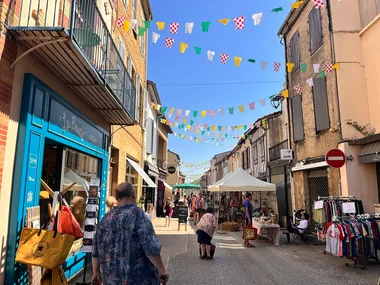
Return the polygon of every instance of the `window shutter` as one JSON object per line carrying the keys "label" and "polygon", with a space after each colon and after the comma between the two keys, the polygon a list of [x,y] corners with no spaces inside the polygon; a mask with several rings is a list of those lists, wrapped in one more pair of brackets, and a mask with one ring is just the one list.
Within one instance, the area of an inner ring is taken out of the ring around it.
{"label": "window shutter", "polygon": [[251,157],[250,156],[250,147],[248,147],[247,150],[247,169],[250,168]]}
{"label": "window shutter", "polygon": [[300,65],[300,60],[299,43],[299,39],[300,37],[298,32],[296,32],[293,36],[290,41],[290,61],[295,64],[294,65],[293,72],[297,71],[299,69]]}
{"label": "window shutter", "polygon": [[140,123],[140,80],[138,75],[136,73],[136,99],[135,114],[135,118],[136,122]]}
{"label": "window shutter", "polygon": [[143,105],[144,106],[143,111],[143,116],[142,127],[145,131],[147,122],[148,106],[148,92],[145,88],[144,90]]}
{"label": "window shutter", "polygon": [[130,55],[128,56],[127,69],[130,77],[132,78],[132,59]]}
{"label": "window shutter", "polygon": [[310,54],[312,54],[316,52],[323,43],[323,35],[320,9],[312,9],[308,17],[309,25],[310,48]]}
{"label": "window shutter", "polygon": [[315,124],[316,132],[318,132],[329,129],[330,125],[328,105],[326,82],[324,78],[314,78],[313,94],[314,108]]}
{"label": "window shutter", "polygon": [[153,125],[152,131],[153,145],[152,150],[153,148],[153,157],[156,158],[157,158],[158,146],[158,132],[157,127],[158,129],[157,122],[155,121],[153,121],[152,127]]}
{"label": "window shutter", "polygon": [[148,154],[152,154],[153,152],[153,120],[149,118],[147,121],[146,132],[146,153]]}
{"label": "window shutter", "polygon": [[291,98],[292,110],[292,116],[293,132],[294,140],[295,142],[304,140],[304,129],[303,120],[302,101],[302,97],[300,96],[295,96]]}

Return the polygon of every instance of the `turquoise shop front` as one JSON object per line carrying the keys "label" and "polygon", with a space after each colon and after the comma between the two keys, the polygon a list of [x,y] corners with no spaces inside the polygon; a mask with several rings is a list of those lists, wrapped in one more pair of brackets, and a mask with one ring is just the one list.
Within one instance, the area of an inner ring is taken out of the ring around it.
{"label": "turquoise shop front", "polygon": [[[81,113],[32,74],[26,74],[24,80],[14,171],[10,214],[5,277],[5,284],[28,284],[27,266],[14,262],[21,231],[26,224],[26,216],[28,208],[39,206],[40,214],[37,224],[42,226],[48,218],[52,200],[43,184],[47,185],[54,191],[60,191],[75,182],[74,186],[63,196],[68,204],[76,209],[75,216],[80,224],[83,225],[85,213],[85,203],[87,195],[88,184],[92,178],[100,178],[100,196],[99,218],[105,214],[106,185],[107,181],[108,163],[109,130],[104,129],[90,121]],[[74,244],[74,245],[63,267],[68,280],[84,268],[86,254],[81,251],[81,239]]]}

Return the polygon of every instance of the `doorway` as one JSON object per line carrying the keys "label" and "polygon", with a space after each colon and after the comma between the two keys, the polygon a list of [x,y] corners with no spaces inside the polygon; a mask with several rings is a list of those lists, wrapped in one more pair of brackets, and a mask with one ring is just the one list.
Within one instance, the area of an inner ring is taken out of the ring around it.
{"label": "doorway", "polygon": [[327,168],[323,168],[325,169],[321,169],[309,171],[308,179],[309,199],[309,204],[306,210],[309,213],[310,217],[310,229],[315,230],[315,222],[313,218],[313,211],[314,203],[318,198],[318,196],[330,196],[329,190],[328,179],[328,175]]}

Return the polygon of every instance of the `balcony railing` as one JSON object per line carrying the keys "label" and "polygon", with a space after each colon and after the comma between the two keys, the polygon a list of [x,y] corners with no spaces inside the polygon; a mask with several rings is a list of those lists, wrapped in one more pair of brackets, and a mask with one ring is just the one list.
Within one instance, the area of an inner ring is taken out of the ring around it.
{"label": "balcony railing", "polygon": [[113,24],[112,11],[100,11],[94,0],[22,0],[20,7],[16,7],[14,13],[16,14],[19,8],[19,19],[17,24],[17,14],[11,21],[10,26],[17,26],[21,28],[36,29],[41,30],[61,27],[65,29],[67,34],[79,47],[81,52],[96,71],[98,75],[103,83],[134,120],[135,112],[136,89],[124,63],[125,59],[121,57],[110,32]]}
{"label": "balcony railing", "polygon": [[269,155],[270,161],[273,161],[281,158],[281,149],[287,149],[288,147],[287,140],[284,141],[274,146],[269,148]]}

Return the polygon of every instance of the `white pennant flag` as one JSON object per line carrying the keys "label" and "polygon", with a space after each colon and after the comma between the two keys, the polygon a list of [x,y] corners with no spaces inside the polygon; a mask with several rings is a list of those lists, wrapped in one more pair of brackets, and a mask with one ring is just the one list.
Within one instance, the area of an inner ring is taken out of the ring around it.
{"label": "white pennant flag", "polygon": [[212,61],[215,54],[215,52],[210,50],[207,51],[207,56],[209,61]]}
{"label": "white pennant flag", "polygon": [[312,77],[308,79],[307,78],[306,83],[311,87],[313,87],[313,78]]}
{"label": "white pennant flag", "polygon": [[320,64],[313,64],[314,73],[318,73],[320,68]]}
{"label": "white pennant flag", "polygon": [[188,117],[190,113],[190,110],[185,110],[185,116]]}
{"label": "white pennant flag", "polygon": [[153,32],[152,33],[152,41],[153,43],[157,43],[158,39],[160,38],[160,34]]}
{"label": "white pennant flag", "polygon": [[255,27],[256,25],[260,25],[262,18],[263,13],[256,13],[258,14],[254,14],[253,13],[252,18],[254,22]]}

